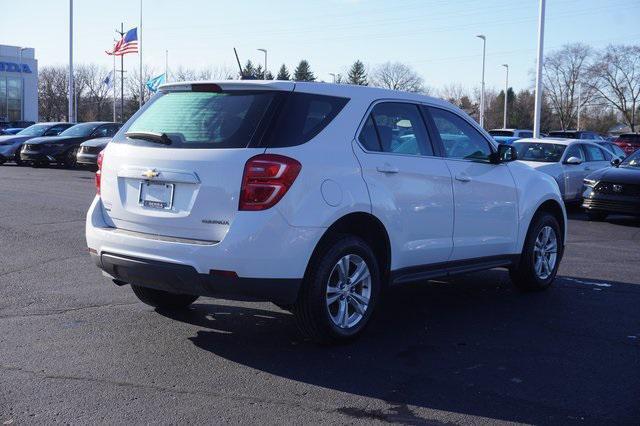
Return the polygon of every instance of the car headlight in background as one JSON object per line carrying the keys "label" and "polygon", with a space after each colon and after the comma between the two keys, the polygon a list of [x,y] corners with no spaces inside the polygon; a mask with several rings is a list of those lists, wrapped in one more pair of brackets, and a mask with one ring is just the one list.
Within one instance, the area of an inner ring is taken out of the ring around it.
{"label": "car headlight in background", "polygon": [[593,188],[597,184],[597,180],[591,179],[584,179],[583,182],[585,186]]}

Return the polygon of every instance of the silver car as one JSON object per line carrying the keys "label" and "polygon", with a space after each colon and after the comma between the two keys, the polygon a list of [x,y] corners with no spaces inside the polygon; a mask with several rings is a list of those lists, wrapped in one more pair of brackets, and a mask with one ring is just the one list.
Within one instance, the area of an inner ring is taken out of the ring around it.
{"label": "silver car", "polygon": [[552,176],[557,182],[565,202],[579,202],[582,196],[583,180],[587,175],[597,170],[611,166],[611,162],[616,156],[608,150],[590,141],[571,139],[553,138],[537,139],[532,138],[519,140],[513,144],[517,151],[518,160],[540,171]]}

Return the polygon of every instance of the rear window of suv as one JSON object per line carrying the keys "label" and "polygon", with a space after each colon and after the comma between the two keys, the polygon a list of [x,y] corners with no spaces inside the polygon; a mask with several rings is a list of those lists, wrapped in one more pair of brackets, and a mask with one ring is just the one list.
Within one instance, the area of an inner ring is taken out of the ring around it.
{"label": "rear window of suv", "polygon": [[[271,91],[241,91],[217,92],[176,91],[158,95],[152,102],[133,122],[126,130],[127,133],[143,132],[164,133],[171,139],[170,148],[245,148],[251,146],[282,147],[302,144],[310,140],[327,126],[346,104],[349,99],[312,94]],[[149,145],[153,143],[138,139],[127,139],[126,143]]]}
{"label": "rear window of suv", "polygon": [[[128,128],[127,132],[144,132],[165,133],[171,140],[170,148],[246,148],[252,140],[260,122],[274,100],[275,92],[204,92],[180,91],[160,94]],[[146,145],[148,142],[136,139],[128,141]]]}

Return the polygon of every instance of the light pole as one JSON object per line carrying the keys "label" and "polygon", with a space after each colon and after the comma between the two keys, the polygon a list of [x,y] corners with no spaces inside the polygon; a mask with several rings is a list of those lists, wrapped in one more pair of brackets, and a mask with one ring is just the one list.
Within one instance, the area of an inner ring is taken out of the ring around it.
{"label": "light pole", "polygon": [[542,98],[542,80],[543,58],[544,31],[545,9],[545,0],[540,0],[539,7],[538,34],[537,62],[536,77],[535,99],[534,116],[534,137],[539,139],[540,135],[541,106]]}
{"label": "light pole", "polygon": [[75,122],[74,111],[74,86],[73,63],[73,0],[69,0],[69,68],[68,91],[68,122]]}
{"label": "light pole", "polygon": [[507,115],[508,87],[509,64],[504,64],[501,66],[505,67],[506,71],[505,83],[504,102],[504,111],[503,124],[503,128],[506,129],[507,127]]}
{"label": "light pole", "polygon": [[480,111],[480,126],[484,128],[485,99],[485,73],[486,51],[486,36],[481,34],[476,36],[483,40],[483,50],[482,73],[481,92]]}
{"label": "light pole", "polygon": [[264,53],[264,65],[263,76],[263,80],[266,80],[267,78],[267,50],[262,48],[256,50],[261,51]]}
{"label": "light pole", "polygon": [[23,66],[22,64],[23,60],[22,53],[26,48],[22,47],[18,47],[19,57],[19,68],[21,84],[21,109],[20,120],[24,120],[24,85]]}
{"label": "light pole", "polygon": [[581,83],[579,83],[578,86],[578,99],[577,118],[577,128],[576,130],[580,131],[581,107],[582,109],[581,100]]}

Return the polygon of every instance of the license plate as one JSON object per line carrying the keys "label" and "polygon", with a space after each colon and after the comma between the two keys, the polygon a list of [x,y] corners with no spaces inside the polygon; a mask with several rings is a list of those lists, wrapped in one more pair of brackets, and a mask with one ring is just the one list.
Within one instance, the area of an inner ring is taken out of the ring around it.
{"label": "license plate", "polygon": [[172,208],[174,191],[174,184],[165,183],[141,182],[139,196],[139,204],[145,207],[159,209],[167,210]]}

